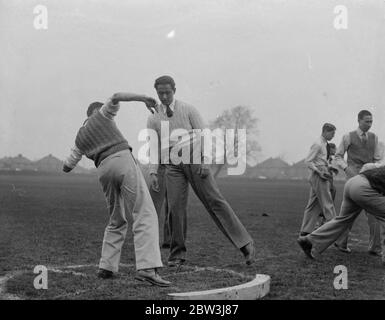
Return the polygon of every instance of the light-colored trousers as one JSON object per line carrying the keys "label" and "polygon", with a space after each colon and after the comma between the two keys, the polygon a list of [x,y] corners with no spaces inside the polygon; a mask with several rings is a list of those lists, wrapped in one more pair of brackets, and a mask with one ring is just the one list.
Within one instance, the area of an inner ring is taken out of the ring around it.
{"label": "light-colored trousers", "polygon": [[[369,228],[369,240],[368,251],[372,252],[381,253],[382,249],[381,249],[380,226],[377,220],[373,215],[368,214],[365,212],[366,215]],[[351,229],[350,228],[336,241],[338,245],[344,248],[348,247],[348,240]],[[355,175],[347,177],[349,179],[353,177],[358,174],[361,168],[360,166],[350,166],[350,167],[355,173]]]}
{"label": "light-colored trousers", "polygon": [[186,253],[186,248],[185,243],[187,232],[187,206],[189,183],[197,196],[205,207],[213,220],[219,228],[235,247],[240,248],[253,241],[251,237],[231,207],[221,194],[211,171],[206,178],[201,178],[198,172],[200,164],[187,164],[171,165],[166,165],[166,174],[167,196],[169,211],[169,217],[171,228],[171,239],[170,254],[168,260],[185,259]]}
{"label": "light-colored trousers", "polygon": [[162,267],[161,255],[159,245],[159,235],[158,218],[146,184],[141,171],[129,150],[124,150],[111,155],[102,161],[97,170],[99,178],[101,184],[106,198],[110,219],[108,224],[105,230],[99,267],[114,272],[118,272],[122,246],[124,242],[128,228],[127,215],[132,215],[132,229],[134,238],[134,242],[136,265],[136,270]]}
{"label": "light-colored trousers", "polygon": [[305,209],[301,228],[301,232],[311,233],[314,230],[319,219],[320,214],[324,214],[323,215],[326,221],[329,221],[335,217],[336,213],[334,205],[333,196],[331,190],[331,184],[330,180],[326,180],[322,179],[319,175],[314,172],[312,172],[309,178],[309,182],[311,187],[310,190],[308,203]]}
{"label": "light-colored trousers", "polygon": [[372,188],[368,180],[363,175],[358,175],[348,180],[345,185],[340,214],[332,220],[328,222],[307,236],[313,245],[315,253],[321,253],[337,240],[342,234],[351,228],[355,220],[361,212],[363,210],[379,222],[381,232],[380,239],[382,238],[382,248],[385,249],[385,197]]}
{"label": "light-colored trousers", "polygon": [[171,240],[169,220],[169,215],[168,204],[166,200],[167,198],[166,182],[165,173],[165,165],[160,164],[158,170],[157,174],[159,187],[159,192],[154,191],[150,185],[149,186],[150,194],[154,204],[158,217],[161,217],[162,213],[164,213],[163,232],[163,244],[170,245]]}

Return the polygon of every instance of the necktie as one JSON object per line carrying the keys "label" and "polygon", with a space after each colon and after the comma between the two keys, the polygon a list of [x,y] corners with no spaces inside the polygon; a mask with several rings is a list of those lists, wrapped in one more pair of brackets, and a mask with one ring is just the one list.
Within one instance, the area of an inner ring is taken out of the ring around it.
{"label": "necktie", "polygon": [[330,158],[330,146],[328,142],[326,144],[327,156],[327,160],[331,159]]}
{"label": "necktie", "polygon": [[365,132],[363,133],[362,134],[362,142],[365,146],[368,140]]}
{"label": "necktie", "polygon": [[166,111],[167,117],[172,117],[173,113],[173,112],[170,107],[171,106],[166,106]]}

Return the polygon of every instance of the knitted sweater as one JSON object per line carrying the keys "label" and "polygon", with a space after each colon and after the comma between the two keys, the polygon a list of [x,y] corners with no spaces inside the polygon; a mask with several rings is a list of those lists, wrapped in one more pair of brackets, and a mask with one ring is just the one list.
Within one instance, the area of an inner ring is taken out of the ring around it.
{"label": "knitted sweater", "polygon": [[98,167],[101,161],[110,155],[119,151],[127,149],[132,150],[127,141],[117,127],[115,121],[107,118],[100,112],[97,112],[89,118],[83,127],[80,128],[76,137],[75,143],[76,147],[90,159],[94,161],[96,167]]}
{"label": "knitted sweater", "polygon": [[[175,103],[174,114],[169,118],[160,108],[159,112],[149,116],[147,123],[147,128],[155,130],[157,134],[159,147],[159,153],[161,153],[161,140],[164,136],[168,141],[169,147],[175,146],[177,142],[169,137],[171,136],[173,131],[179,129],[184,129],[188,131],[189,137],[186,139],[193,138],[193,129],[205,129],[205,124],[202,118],[196,108],[180,100],[176,100]],[[162,134],[161,129],[161,122],[167,122],[169,126],[169,135]],[[158,163],[150,163],[150,173],[157,173],[158,167]],[[164,163],[161,158],[159,154],[158,158],[160,163]]]}

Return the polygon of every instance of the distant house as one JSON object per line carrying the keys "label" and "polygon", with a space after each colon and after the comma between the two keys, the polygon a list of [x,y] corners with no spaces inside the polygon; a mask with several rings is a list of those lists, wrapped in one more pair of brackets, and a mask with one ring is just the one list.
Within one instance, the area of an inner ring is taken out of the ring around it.
{"label": "distant house", "polygon": [[2,159],[0,159],[0,169],[5,170],[12,170],[16,171],[29,170],[35,170],[35,167],[32,161],[25,157],[21,154],[17,155],[19,156],[13,157],[6,157]]}
{"label": "distant house", "polygon": [[[41,159],[36,161],[32,161],[20,154],[16,157],[5,157],[0,160],[0,171],[26,171],[49,172],[62,172],[63,161],[55,157],[51,154]],[[75,173],[90,173],[90,171],[78,165],[73,171]]]}
{"label": "distant house", "polygon": [[[44,172],[64,172],[62,171],[63,165],[63,161],[55,157],[51,154],[49,154],[41,159],[34,162],[37,169],[37,171]],[[73,173],[89,173],[89,170],[86,169],[78,165],[73,169]]]}
{"label": "distant house", "polygon": [[272,179],[284,179],[288,177],[286,171],[289,166],[290,165],[280,158],[270,158],[252,167],[248,168],[247,176],[251,178]]}
{"label": "distant house", "polygon": [[53,171],[60,172],[62,171],[63,163],[63,161],[55,157],[51,154],[48,155],[39,160],[35,161],[35,165],[38,171],[42,171],[51,172]]}
{"label": "distant house", "polygon": [[9,166],[8,157],[7,157],[0,159],[0,170],[10,170]]}

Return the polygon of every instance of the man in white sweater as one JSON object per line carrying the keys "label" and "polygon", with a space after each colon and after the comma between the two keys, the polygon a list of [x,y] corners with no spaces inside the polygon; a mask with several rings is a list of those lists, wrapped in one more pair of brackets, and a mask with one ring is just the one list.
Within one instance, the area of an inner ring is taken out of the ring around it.
{"label": "man in white sweater", "polygon": [[[186,220],[187,216],[187,204],[189,183],[200,200],[218,227],[234,246],[240,249],[244,256],[247,264],[252,264],[255,255],[254,242],[230,206],[220,192],[209,168],[208,164],[192,162],[191,157],[199,154],[200,160],[203,160],[202,150],[193,150],[202,146],[195,142],[201,137],[193,129],[204,129],[205,125],[198,111],[193,106],[173,98],[176,91],[174,79],[166,75],[156,79],[154,86],[161,102],[159,112],[149,117],[147,127],[156,131],[159,141],[159,145],[164,148],[161,150],[160,163],[166,166],[166,178],[167,198],[169,210],[168,215],[171,234],[170,253],[168,260],[168,266],[180,266],[186,259],[186,247],[185,243],[187,228]],[[150,168],[151,188],[158,191],[158,163],[153,163]],[[185,149],[191,159],[178,163],[172,160],[176,158],[172,151],[178,149],[183,153]],[[162,132],[167,125],[170,134]]]}

